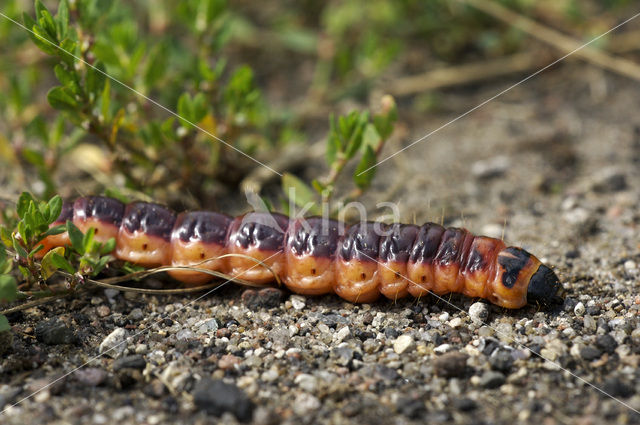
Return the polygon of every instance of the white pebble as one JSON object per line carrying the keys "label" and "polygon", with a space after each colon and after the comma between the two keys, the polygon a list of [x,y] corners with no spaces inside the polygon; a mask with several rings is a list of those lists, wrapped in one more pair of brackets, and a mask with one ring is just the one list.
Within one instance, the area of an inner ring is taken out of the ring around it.
{"label": "white pebble", "polygon": [[413,338],[407,334],[403,334],[398,337],[394,342],[393,346],[395,353],[400,354],[404,353],[404,352],[414,348],[415,344]]}
{"label": "white pebble", "polygon": [[304,309],[306,305],[306,301],[305,297],[297,295],[293,295],[290,297],[290,301],[294,309],[299,310],[300,310]]}
{"label": "white pebble", "polygon": [[346,326],[337,331],[333,339],[335,343],[340,343],[350,336],[350,330],[348,326]]}
{"label": "white pebble", "polygon": [[451,345],[446,343],[444,344],[442,344],[434,348],[434,352],[438,353],[439,354],[443,354],[451,350]]}
{"label": "white pebble", "polygon": [[124,328],[117,328],[107,336],[102,342],[99,347],[99,353],[107,355],[113,358],[117,358],[123,353],[126,348],[126,344],[127,332]]}
{"label": "white pebble", "polygon": [[637,265],[635,261],[631,260],[627,260],[624,264],[624,268],[628,271],[633,271],[637,269]]}
{"label": "white pebble", "polygon": [[577,316],[581,316],[585,314],[586,309],[583,303],[582,302],[578,302],[575,306],[574,308],[574,312]]}
{"label": "white pebble", "polygon": [[469,311],[469,315],[473,322],[477,324],[485,323],[489,316],[489,308],[487,304],[480,302],[476,302],[470,306]]}
{"label": "white pebble", "polygon": [[310,394],[306,393],[300,393],[296,398],[293,404],[293,409],[294,413],[300,416],[304,416],[308,414],[312,411],[317,410],[321,405],[320,401],[314,396]]}

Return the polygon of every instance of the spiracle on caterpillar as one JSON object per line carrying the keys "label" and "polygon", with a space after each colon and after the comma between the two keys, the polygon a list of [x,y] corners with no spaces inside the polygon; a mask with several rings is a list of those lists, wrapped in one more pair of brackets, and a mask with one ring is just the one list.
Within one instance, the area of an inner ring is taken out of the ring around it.
{"label": "spiracle on caterpillar", "polygon": [[[103,242],[115,237],[116,246],[112,255],[116,258],[146,267],[167,266],[192,266],[224,273],[257,284],[270,284],[277,276],[292,292],[308,295],[319,295],[334,292],[345,300],[364,303],[373,302],[382,295],[393,300],[411,295],[417,298],[430,292],[439,295],[455,293],[486,299],[495,304],[510,309],[520,308],[529,303],[548,305],[561,301],[562,286],[554,271],[524,249],[506,245],[502,240],[483,236],[475,236],[465,229],[427,223],[421,226],[395,223],[363,222],[348,227],[336,220],[319,217],[292,219],[282,214],[255,212],[234,218],[220,213],[205,211],[184,212],[179,214],[160,204],[144,202],[123,203],[116,199],[102,196],[88,196],[65,202],[59,217],[52,226],[71,220],[83,233],[94,227],[96,241]],[[201,285],[213,278],[207,273],[184,269],[175,269],[167,272],[174,278],[191,286]],[[70,245],[67,232],[45,237],[40,256],[55,247]],[[257,260],[268,267],[255,267]]]}

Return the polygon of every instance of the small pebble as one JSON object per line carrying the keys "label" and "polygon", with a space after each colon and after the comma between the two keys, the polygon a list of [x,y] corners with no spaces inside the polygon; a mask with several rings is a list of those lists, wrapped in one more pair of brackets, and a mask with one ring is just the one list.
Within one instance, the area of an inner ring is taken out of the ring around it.
{"label": "small pebble", "polygon": [[293,295],[290,297],[290,301],[294,309],[299,310],[301,310],[305,308],[306,304],[306,298],[302,296],[298,295]]}
{"label": "small pebble", "polygon": [[403,334],[397,338],[394,342],[393,346],[395,353],[400,354],[404,353],[404,352],[412,349],[416,346],[414,340],[409,334]]}
{"label": "small pebble", "polygon": [[77,342],[77,338],[73,330],[66,325],[60,320],[56,318],[47,321],[38,323],[35,328],[36,339],[48,345],[73,344]]}
{"label": "small pebble", "polygon": [[491,389],[496,388],[504,384],[506,380],[505,376],[502,373],[494,371],[486,371],[480,378],[479,385],[485,388]]}
{"label": "small pebble", "polygon": [[334,334],[333,341],[336,343],[340,343],[347,339],[351,334],[350,330],[348,326],[344,326]]}
{"label": "small pebble", "polygon": [[624,264],[624,268],[628,271],[634,271],[637,269],[637,265],[635,261],[631,260],[627,260]]}
{"label": "small pebble", "polygon": [[232,413],[240,422],[247,422],[251,420],[253,413],[254,405],[244,392],[234,385],[226,383],[220,380],[213,380],[208,378],[204,378],[197,382],[193,391],[193,397],[194,403],[197,408],[205,411],[209,414],[216,416],[220,416],[227,412]]}
{"label": "small pebble", "polygon": [[99,353],[106,355],[113,358],[117,358],[123,353],[126,348],[126,344],[127,332],[124,328],[117,328],[109,334],[102,342],[99,346]]}
{"label": "small pebble", "polygon": [[481,324],[487,321],[489,314],[489,309],[488,305],[482,302],[477,302],[472,304],[469,308],[469,315],[472,321],[477,324]]}
{"label": "small pebble", "polygon": [[76,370],[73,375],[76,380],[80,383],[84,385],[93,387],[101,385],[106,379],[108,375],[106,371],[99,368],[95,368],[87,367]]}
{"label": "small pebble", "polygon": [[574,313],[578,316],[583,316],[586,310],[585,306],[582,302],[578,302],[575,306],[574,309]]}
{"label": "small pebble", "polygon": [[446,378],[459,377],[463,376],[466,371],[467,359],[470,357],[466,354],[458,351],[453,351],[437,357],[433,361],[433,367],[435,374]]}
{"label": "small pebble", "polygon": [[146,362],[144,358],[140,355],[131,355],[127,356],[121,357],[114,361],[111,368],[115,371],[126,368],[137,369],[141,370],[145,368]]}
{"label": "small pebble", "polygon": [[294,413],[300,416],[305,416],[316,410],[320,408],[321,404],[319,400],[314,396],[310,394],[306,393],[299,393],[294,402],[293,407]]}
{"label": "small pebble", "polygon": [[106,305],[101,305],[96,308],[96,312],[99,317],[104,317],[108,316],[111,312],[111,309]]}

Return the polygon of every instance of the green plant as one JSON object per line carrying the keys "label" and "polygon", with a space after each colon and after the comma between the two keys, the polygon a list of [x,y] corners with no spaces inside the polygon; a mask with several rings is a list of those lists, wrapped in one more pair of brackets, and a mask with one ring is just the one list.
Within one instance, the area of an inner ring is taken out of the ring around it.
{"label": "green plant", "polygon": [[[149,28],[144,28],[128,3],[96,0],[60,1],[55,16],[39,0],[35,0],[35,18],[25,12],[23,20],[33,43],[54,60],[53,73],[60,84],[48,90],[47,102],[61,114],[52,123],[39,114],[30,122],[31,132],[41,142],[19,148],[17,155],[36,170],[45,185],[44,195],[49,196],[56,192],[58,167],[78,145],[98,142],[106,151],[100,160],[103,167],[112,171],[107,175],[113,187],[118,176],[123,176],[127,187],[152,193],[160,200],[169,198],[170,194],[187,190],[197,195],[222,181],[231,185],[255,165],[239,151],[259,156],[275,143],[267,138],[269,119],[252,71],[248,66],[228,67],[221,50],[229,39],[231,16],[224,0],[189,1],[158,5],[142,11],[149,13]],[[160,105],[169,105],[182,119],[171,116]],[[178,31],[188,34],[185,39],[177,39],[169,34]],[[75,128],[70,137],[62,137],[69,123]],[[179,17],[171,22],[162,21],[158,14]],[[90,173],[97,167],[85,167]]]}
{"label": "green plant", "polygon": [[[335,215],[344,203],[357,198],[370,186],[376,172],[375,166],[379,155],[385,143],[393,132],[394,123],[397,119],[397,111],[394,99],[390,95],[382,98],[380,112],[372,115],[367,111],[362,112],[354,111],[344,116],[330,118],[330,130],[327,137],[326,152],[326,161],[329,168],[328,174],[324,177],[312,180],[311,186],[292,174],[286,173],[282,179],[283,190],[291,202],[313,214],[320,214],[326,209],[331,215]],[[358,157],[359,159],[352,175],[352,181],[355,187],[349,194],[334,205],[329,204],[336,191],[336,183],[348,164]],[[288,211],[290,207],[286,203],[282,206]]]}

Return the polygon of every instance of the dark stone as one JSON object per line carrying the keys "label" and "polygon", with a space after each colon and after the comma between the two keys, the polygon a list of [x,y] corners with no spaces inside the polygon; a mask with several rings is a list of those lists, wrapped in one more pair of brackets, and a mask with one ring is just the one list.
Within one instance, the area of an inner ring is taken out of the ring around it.
{"label": "dark stone", "polygon": [[564,301],[563,308],[564,312],[573,312],[575,307],[578,303],[578,300],[574,298],[570,297],[566,297]]}
{"label": "dark stone", "polygon": [[433,362],[434,373],[438,375],[446,378],[459,377],[464,375],[467,368],[466,364],[468,357],[468,355],[464,353],[454,351],[435,358]]}
{"label": "dark stone", "polygon": [[145,359],[140,355],[128,355],[130,356],[121,357],[115,360],[112,365],[112,369],[115,371],[126,368],[137,369],[144,369],[146,365]]}
{"label": "dark stone", "polygon": [[613,397],[619,397],[626,398],[632,396],[635,392],[634,387],[626,382],[616,377],[609,378],[603,383],[602,390],[610,396]]}
{"label": "dark stone", "polygon": [[609,334],[599,335],[596,338],[596,347],[607,353],[611,354],[614,352],[618,345],[614,338]]}
{"label": "dark stone", "polygon": [[334,328],[339,324],[343,324],[347,325],[349,323],[348,319],[338,314],[334,313],[328,313],[330,314],[323,315],[320,320],[329,327]]}
{"label": "dark stone", "polygon": [[243,303],[248,309],[255,310],[262,308],[274,308],[280,305],[284,295],[283,291],[277,288],[265,288],[259,291],[252,289],[247,289],[242,294],[242,299]]}
{"label": "dark stone", "polygon": [[376,364],[374,368],[376,374],[380,379],[391,381],[396,380],[401,377],[396,370],[380,364]]}
{"label": "dark stone", "polygon": [[400,333],[396,328],[392,327],[387,327],[384,329],[384,333],[386,337],[392,339],[396,339],[400,334]]}
{"label": "dark stone", "polygon": [[234,385],[225,383],[220,380],[214,380],[207,378],[198,381],[193,391],[193,396],[196,407],[212,415],[219,416],[226,412],[234,414],[239,421],[246,422],[251,420],[254,406],[252,402],[246,395],[246,394]]}
{"label": "dark stone", "polygon": [[77,338],[73,330],[68,327],[61,321],[56,318],[47,321],[38,323],[36,326],[35,331],[37,340],[48,345],[69,344],[74,344],[77,342]]}
{"label": "dark stone", "polygon": [[471,399],[465,397],[465,398],[454,400],[454,407],[458,410],[464,412],[468,412],[476,409],[477,405],[475,401]]}
{"label": "dark stone", "polygon": [[480,381],[480,386],[485,388],[492,389],[497,388],[504,384],[506,379],[503,373],[492,371],[487,371],[481,376]]}
{"label": "dark stone", "polygon": [[403,397],[398,400],[396,407],[398,411],[402,414],[406,416],[411,419],[420,419],[424,417],[427,411],[424,401],[420,399]]}
{"label": "dark stone", "polygon": [[600,314],[601,313],[601,309],[598,306],[594,305],[592,306],[587,306],[586,309],[586,314],[593,316],[596,316]]}
{"label": "dark stone", "polygon": [[499,349],[494,352],[489,358],[489,362],[493,370],[499,371],[504,373],[508,373],[511,369],[514,362],[514,360],[509,351]]}
{"label": "dark stone", "polygon": [[625,190],[628,186],[625,174],[619,173],[614,174],[610,175],[600,181],[596,182],[593,186],[593,191],[600,193],[607,193]]}
{"label": "dark stone", "polygon": [[591,346],[585,346],[580,352],[581,357],[585,360],[590,361],[600,358],[602,354],[601,350],[595,347]]}

